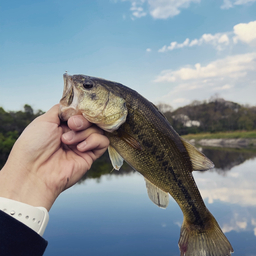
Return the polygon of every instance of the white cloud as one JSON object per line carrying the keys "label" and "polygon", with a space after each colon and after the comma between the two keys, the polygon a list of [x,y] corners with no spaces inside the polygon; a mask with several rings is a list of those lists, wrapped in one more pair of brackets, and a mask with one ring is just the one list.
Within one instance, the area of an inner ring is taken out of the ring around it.
{"label": "white cloud", "polygon": [[241,23],[234,26],[234,31],[235,37],[234,35],[233,39],[236,44],[239,40],[245,43],[251,44],[250,43],[256,40],[256,21],[251,21],[253,22],[245,23]]}
{"label": "white cloud", "polygon": [[176,42],[170,42],[172,43],[168,46],[164,46],[160,49],[157,51],[161,52],[170,51],[176,49],[185,47],[189,46],[190,39],[189,41],[188,37],[184,42],[179,44],[175,41]]}
{"label": "white cloud", "polygon": [[148,0],[149,7],[151,16],[156,19],[167,19],[167,18],[175,16],[179,14],[181,8],[188,8],[190,5],[190,3],[200,3],[200,0]]}
{"label": "white cloud", "polygon": [[146,50],[147,52],[151,52],[152,51],[151,48],[147,48]]}
{"label": "white cloud", "polygon": [[187,47],[199,46],[203,44],[209,44],[213,45],[216,49],[221,50],[227,45],[229,45],[229,38],[227,33],[217,33],[213,35],[211,34],[204,34],[198,39],[193,39],[191,42],[189,38],[188,38],[182,43],[180,43],[180,44],[175,41],[176,42],[171,42],[169,46],[163,46],[160,50],[159,48],[158,52],[163,52],[170,51],[176,49]]}
{"label": "white cloud", "polygon": [[223,34],[223,36],[222,34],[218,40],[218,43],[223,43],[227,45],[229,44],[229,39],[227,35],[228,34]]}
{"label": "white cloud", "polygon": [[[133,18],[140,18],[146,16],[148,12],[153,18],[158,19],[165,19],[176,16],[180,13],[182,8],[187,8],[189,7],[191,3],[200,3],[201,0],[129,0],[133,3],[130,9],[132,12]],[[122,1],[126,1],[128,0],[124,0]]]}
{"label": "white cloud", "polygon": [[146,16],[146,12],[144,10],[141,5],[143,4],[143,1],[137,1],[132,2],[132,5],[130,9],[132,11],[132,15],[137,18],[140,18]]}
{"label": "white cloud", "polygon": [[187,38],[186,39],[183,43],[179,44],[177,44],[177,48],[182,48],[189,45],[190,40]]}
{"label": "white cloud", "polygon": [[[171,42],[169,46],[165,45],[157,51],[162,53],[164,52],[171,51],[173,51],[172,50],[181,48],[188,47],[200,46],[204,44],[212,45],[213,47],[219,51],[220,51],[224,50],[227,46],[236,44],[240,41],[244,43],[250,44],[256,42],[256,21],[252,21],[248,23],[242,23],[238,24],[233,27],[233,31],[222,33],[217,33],[213,35],[214,34],[207,33],[203,34],[200,38],[191,40],[188,37],[183,43],[179,43],[175,41]],[[232,39],[233,36],[233,41]]]}
{"label": "white cloud", "polygon": [[[154,19],[167,19],[171,17],[173,17],[180,14],[181,10],[182,9],[189,8],[192,2],[193,3],[197,3],[197,4],[201,2],[201,0],[119,0],[120,1],[129,1],[133,4],[132,5],[130,9],[132,12],[132,19],[136,18],[140,18],[145,16],[149,13]],[[255,2],[256,0],[223,0],[223,4],[221,5],[221,9],[228,9],[232,8],[236,5],[242,5]],[[118,0],[112,0],[112,2],[117,2]]]}
{"label": "white cloud", "polygon": [[163,52],[167,51],[167,46],[165,45],[160,49],[159,48],[158,52]]}
{"label": "white cloud", "polygon": [[179,80],[185,80],[202,79],[220,77],[224,77],[235,78],[242,77],[246,75],[247,71],[251,70],[255,70],[256,60],[256,52],[252,53],[244,54],[239,55],[229,56],[225,58],[214,61],[203,67],[200,63],[195,64],[194,67],[184,67],[180,69],[175,71],[169,70],[162,71],[160,75],[155,79],[155,82],[173,82]]}
{"label": "white cloud", "polygon": [[[185,66],[175,70],[164,70],[155,78],[154,82],[159,83],[163,83],[163,86],[167,86],[172,89],[163,96],[156,100],[167,103],[171,101],[171,105],[175,108],[183,105],[187,102],[177,102],[176,99],[185,98],[192,100],[194,99],[203,100],[217,92],[221,93],[223,97],[229,98],[231,95],[239,98],[240,100],[247,101],[248,97],[248,90],[252,95],[255,93],[256,79],[256,52],[251,53],[231,56],[211,62],[205,65],[198,63],[193,66]],[[245,99],[245,95],[247,95]]]}
{"label": "white cloud", "polygon": [[256,0],[224,0],[222,6],[221,4],[221,9],[229,9],[233,7],[235,6],[233,5],[244,5],[246,4],[255,2]]}
{"label": "white cloud", "polygon": [[231,1],[229,0],[224,0],[223,5],[222,4],[221,9],[229,9],[233,7],[233,5]]}
{"label": "white cloud", "polygon": [[234,3],[236,5],[241,5],[249,3],[255,2],[256,0],[235,0]]}
{"label": "white cloud", "polygon": [[217,33],[213,35],[211,34],[203,34],[200,39],[195,39],[198,41],[192,40],[193,44],[188,45],[191,46],[189,47],[196,45],[196,41],[197,43],[197,45],[202,45],[203,43],[208,44],[210,44],[214,46],[218,49],[220,50],[222,46],[227,45],[229,44],[229,40],[228,33]]}
{"label": "white cloud", "polygon": [[198,39],[194,39],[194,41],[193,39],[189,45],[191,47],[195,45],[198,45],[199,44],[199,40]]}

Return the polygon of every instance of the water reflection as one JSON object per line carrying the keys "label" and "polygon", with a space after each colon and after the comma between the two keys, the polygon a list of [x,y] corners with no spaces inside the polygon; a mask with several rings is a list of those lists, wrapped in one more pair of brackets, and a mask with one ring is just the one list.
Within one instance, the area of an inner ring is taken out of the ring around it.
{"label": "water reflection", "polygon": [[[107,153],[93,168],[81,181],[80,184],[66,191],[57,201],[50,213],[51,219],[46,231],[46,239],[50,241],[45,256],[60,255],[86,255],[95,256],[102,255],[125,256],[132,255],[137,256],[144,255],[153,256],[160,255],[179,256],[179,250],[177,244],[179,237],[180,227],[183,218],[180,209],[174,200],[170,200],[167,210],[160,209],[153,204],[147,196],[144,178],[138,173],[133,171],[127,166],[120,171],[111,172],[112,168]],[[211,171],[193,173],[197,184],[207,206],[216,218],[235,250],[235,256],[254,256],[256,249],[255,239],[256,233],[256,188],[255,184],[256,176],[255,168],[256,164],[256,150],[220,150],[207,148],[202,151],[215,162],[216,168]],[[103,164],[104,168],[100,168]]]}
{"label": "water reflection", "polygon": [[[214,171],[224,176],[226,172],[231,170],[232,168],[245,162],[247,160],[256,158],[256,148],[242,148],[244,149],[236,148],[221,148],[205,147],[200,149],[215,165],[214,169],[210,170],[210,173]],[[119,171],[114,171],[112,166],[107,152],[105,152],[103,156],[95,162],[93,163],[92,167],[82,178],[79,184],[82,184],[85,179],[92,178],[97,178],[99,183],[101,175],[122,175],[134,172],[129,165],[125,163]]]}
{"label": "water reflection", "polygon": [[100,177],[103,175],[120,175],[120,176],[129,174],[130,173],[134,173],[134,171],[128,164],[124,162],[124,164],[120,170],[119,171],[115,171],[112,166],[107,150],[100,158],[95,161],[90,169],[82,178],[78,183],[79,184],[83,184],[86,179],[92,179],[90,178],[97,179],[97,182],[100,182]]}
{"label": "water reflection", "polygon": [[210,147],[206,148],[202,148],[202,152],[210,159],[212,160],[215,165],[215,171],[216,171],[221,174],[225,174],[225,172],[231,170],[232,168],[245,162],[246,160],[255,158],[256,156],[256,148],[243,148],[245,149],[237,148],[215,148]]}
{"label": "water reflection", "polygon": [[226,177],[222,177],[215,172],[209,173],[205,175],[198,173],[194,175],[202,196],[209,204],[218,204],[229,208],[228,213],[221,218],[220,224],[224,232],[237,231],[253,231],[256,236],[256,220],[255,222],[256,214],[256,188],[255,184],[256,178],[256,174],[255,169],[256,165],[255,160],[251,159],[246,161],[243,165],[232,168],[232,172],[228,173]]}

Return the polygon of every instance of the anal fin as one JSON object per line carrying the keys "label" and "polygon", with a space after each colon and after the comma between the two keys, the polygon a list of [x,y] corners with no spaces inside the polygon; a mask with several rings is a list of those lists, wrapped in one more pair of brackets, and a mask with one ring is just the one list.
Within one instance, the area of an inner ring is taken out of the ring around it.
{"label": "anal fin", "polygon": [[167,208],[167,207],[169,203],[169,194],[166,192],[165,192],[156,186],[148,180],[145,177],[147,192],[149,197],[151,201],[159,207],[162,208]]}

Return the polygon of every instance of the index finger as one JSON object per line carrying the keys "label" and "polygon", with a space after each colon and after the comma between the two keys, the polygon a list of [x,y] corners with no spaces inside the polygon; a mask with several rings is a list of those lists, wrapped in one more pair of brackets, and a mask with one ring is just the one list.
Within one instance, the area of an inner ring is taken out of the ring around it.
{"label": "index finger", "polygon": [[54,124],[60,125],[60,120],[58,115],[59,109],[59,104],[57,104],[55,105],[45,113],[38,118],[38,119],[42,121],[46,121],[52,123],[56,123]]}
{"label": "index finger", "polygon": [[80,131],[88,128],[93,124],[91,123],[81,115],[73,115],[75,116],[71,116],[68,120],[68,126],[71,130],[76,131]]}

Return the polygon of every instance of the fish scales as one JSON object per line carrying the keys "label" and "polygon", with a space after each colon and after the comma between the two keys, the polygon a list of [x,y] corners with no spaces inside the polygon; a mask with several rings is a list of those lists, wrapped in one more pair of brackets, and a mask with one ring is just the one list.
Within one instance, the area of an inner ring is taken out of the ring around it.
{"label": "fish scales", "polygon": [[233,252],[233,248],[221,230],[217,222],[205,205],[192,175],[192,170],[205,170],[213,168],[213,163],[194,147],[182,139],[175,131],[166,119],[155,106],[135,91],[121,84],[98,78],[81,75],[70,76],[64,73],[64,85],[63,96],[60,102],[59,116],[65,122],[71,115],[82,114],[86,119],[102,128],[110,141],[109,154],[114,168],[118,170],[122,165],[123,159],[132,167],[145,177],[147,190],[150,200],[160,207],[166,208],[168,204],[168,193],[172,196],[181,208],[184,218],[180,233],[179,246],[181,256],[228,256]]}
{"label": "fish scales", "polygon": [[[207,210],[201,197],[191,174],[192,170],[191,162],[187,152],[179,137],[167,121],[153,105],[146,101],[138,94],[134,91],[128,89],[128,93],[125,95],[128,109],[128,115],[124,124],[114,133],[105,133],[110,140],[110,142],[114,147],[126,161],[130,165],[158,187],[167,192],[177,201],[183,212],[188,218],[193,223],[197,222],[202,224],[205,217],[205,211]],[[125,141],[121,140],[118,134],[122,134],[124,132],[131,135],[142,147],[141,151],[130,147]],[[179,158],[183,158],[187,161],[180,161]]]}

